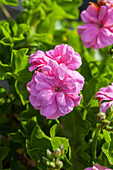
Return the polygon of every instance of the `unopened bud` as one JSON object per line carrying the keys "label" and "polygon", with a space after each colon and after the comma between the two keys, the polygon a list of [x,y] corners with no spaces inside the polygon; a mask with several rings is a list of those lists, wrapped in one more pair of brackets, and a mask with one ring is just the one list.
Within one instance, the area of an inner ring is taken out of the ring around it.
{"label": "unopened bud", "polygon": [[47,158],[52,159],[53,157],[53,156],[52,152],[48,149],[47,150]]}
{"label": "unopened bud", "polygon": [[60,150],[61,151],[61,155],[65,154],[64,153],[64,145],[65,144],[61,145]]}
{"label": "unopened bud", "polygon": [[108,131],[112,131],[113,133],[113,127],[107,126],[104,128]]}
{"label": "unopened bud", "polygon": [[53,168],[55,168],[56,167],[54,162],[50,162],[49,166]]}
{"label": "unopened bud", "polygon": [[101,122],[103,126],[106,126],[110,124],[110,121],[106,120],[104,120]]}
{"label": "unopened bud", "polygon": [[49,166],[50,164],[49,160],[48,162],[47,160],[46,165]]}
{"label": "unopened bud", "polygon": [[97,115],[97,116],[99,120],[100,121],[105,120],[106,116],[106,114],[102,112],[99,112]]}
{"label": "unopened bud", "polygon": [[57,169],[61,169],[63,166],[63,162],[61,161],[57,161],[56,163],[56,167]]}
{"label": "unopened bud", "polygon": [[57,158],[61,156],[61,152],[59,148],[58,148],[53,152],[55,153],[53,153],[55,158]]}

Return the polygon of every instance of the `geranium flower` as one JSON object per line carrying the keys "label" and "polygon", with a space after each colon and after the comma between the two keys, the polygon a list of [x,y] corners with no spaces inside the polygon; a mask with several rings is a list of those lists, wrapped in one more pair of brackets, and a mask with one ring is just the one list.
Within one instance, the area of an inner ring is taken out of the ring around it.
{"label": "geranium flower", "polygon": [[84,79],[82,75],[76,71],[69,70],[65,65],[66,64],[59,64],[55,61],[54,60],[50,60],[47,66],[42,67],[42,72],[35,71],[35,72],[31,81],[27,84],[27,88],[30,94],[29,100],[34,107],[35,109],[40,110],[41,114],[45,116],[48,119],[55,119],[59,117],[69,113],[72,111],[74,107],[78,106],[81,100],[81,95],[79,95],[81,90],[82,90],[84,83]]}
{"label": "geranium flower", "polygon": [[99,164],[94,164],[92,168],[89,167],[84,169],[85,170],[112,170],[104,166],[100,166]]}
{"label": "geranium flower", "polygon": [[105,2],[111,4],[113,4],[113,0],[102,0]]}
{"label": "geranium flower", "polygon": [[78,34],[81,35],[81,39],[85,47],[86,46],[88,48],[93,47],[95,51],[95,49],[99,49],[107,46],[113,44],[113,8],[110,4],[106,3],[107,4],[98,7],[95,5],[89,5],[88,8],[81,13],[81,17],[83,21],[85,24],[81,26],[78,26]]}
{"label": "geranium flower", "polygon": [[[110,83],[112,84],[106,87],[100,88],[101,89],[97,92],[96,97],[98,97],[99,105],[101,104],[100,109],[100,111],[104,112],[105,114],[106,112],[106,111],[112,104],[113,106],[113,83]],[[103,100],[104,102],[102,104],[101,103]],[[107,102],[104,101],[108,100],[107,101]]]}
{"label": "geranium flower", "polygon": [[59,45],[55,46],[54,50],[50,50],[45,52],[44,54],[44,52],[39,50],[34,54],[30,55],[30,59],[29,61],[30,65],[32,62],[32,64],[29,69],[31,71],[32,71],[37,68],[39,71],[43,66],[48,65],[49,60],[54,60],[59,64],[64,63],[67,67],[68,68],[72,70],[78,69],[81,65],[82,64],[80,55],[76,52],[74,50],[72,47],[66,44],[61,44],[63,45]]}

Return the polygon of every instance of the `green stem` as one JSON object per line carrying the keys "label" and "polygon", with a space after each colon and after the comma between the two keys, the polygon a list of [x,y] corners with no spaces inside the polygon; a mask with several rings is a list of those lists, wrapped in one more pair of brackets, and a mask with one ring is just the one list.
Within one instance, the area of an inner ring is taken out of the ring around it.
{"label": "green stem", "polygon": [[60,124],[59,120],[57,118],[56,120],[57,124]]}
{"label": "green stem", "polygon": [[99,124],[96,130],[93,141],[92,146],[92,157],[94,161],[96,157],[96,156],[97,142],[98,138],[101,128],[101,126],[103,125]]}
{"label": "green stem", "polygon": [[11,19],[11,15],[10,14],[3,4],[0,4],[0,8],[1,8],[5,16],[9,19]]}

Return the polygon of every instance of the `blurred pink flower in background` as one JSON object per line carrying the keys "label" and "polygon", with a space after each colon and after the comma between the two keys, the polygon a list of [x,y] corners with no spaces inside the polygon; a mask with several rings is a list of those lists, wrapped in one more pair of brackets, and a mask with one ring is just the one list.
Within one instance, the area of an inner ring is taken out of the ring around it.
{"label": "blurred pink flower in background", "polygon": [[74,107],[78,106],[81,100],[80,91],[82,90],[84,83],[84,77],[79,73],[76,71],[69,70],[65,65],[66,64],[59,64],[54,60],[49,60],[47,67],[46,65],[42,68],[41,72],[35,71],[35,72],[31,81],[27,83],[27,88],[30,94],[29,100],[34,107],[35,109],[40,110],[41,114],[45,116],[48,119],[55,119],[66,114],[70,113],[73,109]]}
{"label": "blurred pink flower in background", "polygon": [[104,166],[100,166],[99,164],[94,164],[92,168],[89,167],[83,170],[112,170]]}
{"label": "blurred pink flower in background", "polygon": [[99,4],[93,5],[93,4],[88,6],[88,8],[81,13],[81,16],[82,20],[85,24],[81,26],[78,26],[78,34],[81,35],[81,39],[83,42],[84,46],[86,46],[88,48],[93,47],[95,51],[95,49],[99,49],[113,44],[113,8],[110,4],[106,3],[107,4],[97,7],[95,6]]}
{"label": "blurred pink flower in background", "polygon": [[[110,83],[112,84],[106,87],[100,88],[101,89],[97,92],[96,97],[98,97],[99,105],[101,104],[100,108],[100,112],[101,111],[105,113],[106,113],[106,111],[112,104],[113,106],[113,83]],[[101,105],[102,100],[103,102]],[[107,102],[104,101],[108,100],[107,101]]]}
{"label": "blurred pink flower in background", "polygon": [[66,44],[61,44],[63,45],[56,45],[54,49],[55,50],[50,50],[45,52],[44,54],[44,52],[39,50],[34,54],[33,53],[30,57],[29,63],[31,64],[32,62],[32,64],[29,69],[31,71],[32,71],[37,68],[38,70],[41,69],[44,65],[48,65],[49,60],[53,60],[57,61],[58,64],[64,63],[67,67],[68,68],[72,70],[78,69],[81,65],[82,64],[80,55],[76,52],[74,50],[72,47]]}
{"label": "blurred pink flower in background", "polygon": [[111,4],[113,4],[113,0],[102,0],[105,2]]}

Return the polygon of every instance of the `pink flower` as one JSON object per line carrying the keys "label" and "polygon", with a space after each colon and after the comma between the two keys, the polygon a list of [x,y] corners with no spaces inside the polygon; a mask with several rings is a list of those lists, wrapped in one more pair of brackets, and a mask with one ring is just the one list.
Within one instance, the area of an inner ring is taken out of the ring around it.
{"label": "pink flower", "polygon": [[112,170],[104,166],[100,166],[99,164],[93,164],[95,165],[91,168],[89,167],[83,170]]}
{"label": "pink flower", "polygon": [[[100,111],[104,112],[105,114],[106,112],[106,111],[112,104],[113,106],[113,83],[110,83],[112,84],[106,87],[100,88],[101,89],[97,92],[96,97],[98,97],[99,105],[101,104],[100,109]],[[107,102],[103,102],[101,105],[102,100],[103,101],[106,101],[107,99]]]}
{"label": "pink flower", "polygon": [[[34,107],[35,109],[40,110],[42,115],[43,115],[48,119],[55,119],[59,117],[59,116],[63,116],[66,114],[70,113],[73,109],[74,107],[78,106],[81,100],[80,91],[82,90],[84,83],[84,78],[77,72],[69,70],[65,65],[66,64],[59,64],[55,61],[54,60],[50,60],[48,63],[48,65],[43,67],[42,70],[42,72],[35,71],[34,75],[31,81],[27,83],[27,88],[30,94],[29,100]],[[69,74],[73,73],[72,76]]]}
{"label": "pink flower", "polygon": [[110,4],[106,3],[106,5],[103,5],[98,8],[97,7],[93,5],[89,5],[88,8],[81,13],[81,17],[83,21],[85,24],[81,26],[78,26],[78,34],[81,35],[81,39],[83,42],[84,46],[86,46],[88,48],[92,47],[95,49],[93,50],[105,47],[109,45],[113,44],[113,7],[110,6]]}
{"label": "pink flower", "polygon": [[53,60],[57,61],[58,64],[64,63],[67,67],[68,68],[72,70],[78,69],[81,65],[82,64],[80,55],[76,52],[74,50],[72,47],[66,44],[67,45],[61,44],[63,45],[59,45],[55,46],[54,50],[50,50],[45,52],[45,53],[39,50],[34,54],[33,53],[30,57],[29,63],[33,63],[32,64],[29,69],[31,71],[32,71],[37,68],[38,68],[38,70],[42,68],[43,66],[48,65],[49,60]]}
{"label": "pink flower", "polygon": [[29,68],[30,71],[32,71],[37,68],[37,70],[39,70],[45,65],[47,65],[48,59],[45,55],[46,54],[42,51],[38,50],[35,54],[32,54],[30,55],[29,64],[33,63],[32,64]]}
{"label": "pink flower", "polygon": [[105,2],[111,4],[113,4],[113,0],[102,0]]}

